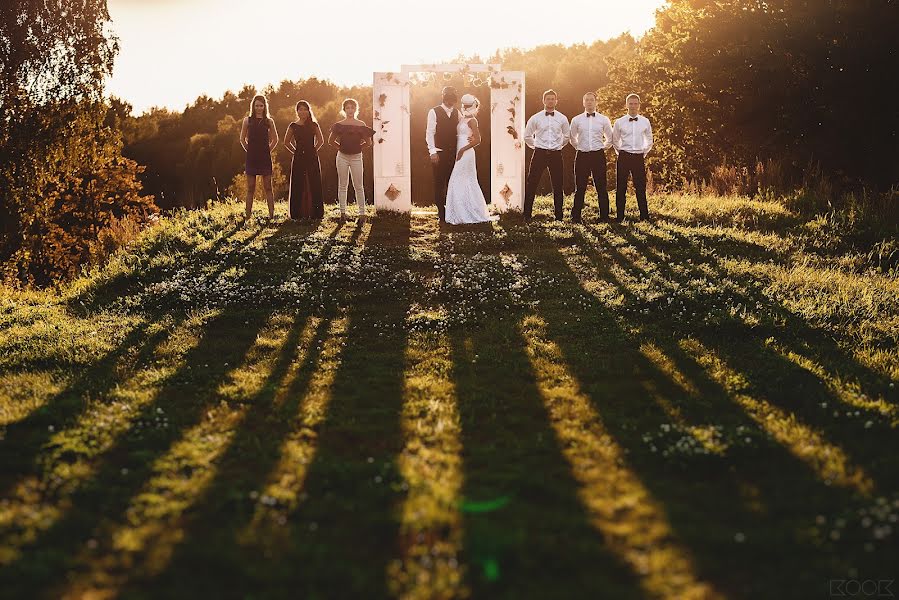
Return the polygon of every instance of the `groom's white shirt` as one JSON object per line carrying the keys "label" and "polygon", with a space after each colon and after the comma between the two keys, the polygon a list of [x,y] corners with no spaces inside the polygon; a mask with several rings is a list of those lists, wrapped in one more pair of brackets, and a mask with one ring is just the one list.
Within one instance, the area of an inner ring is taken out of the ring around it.
{"label": "groom's white shirt", "polygon": [[[430,155],[434,155],[443,150],[435,146],[435,138],[437,122],[437,117],[434,107],[428,111],[426,134],[426,141]],[[445,112],[448,118],[452,115],[452,108],[448,107],[444,104],[439,105]]]}
{"label": "groom's white shirt", "polygon": [[631,121],[630,114],[626,114],[615,121],[613,128],[613,145],[616,151],[624,151],[633,154],[648,154],[653,144],[653,135],[649,120],[641,115],[637,115],[637,121]]}

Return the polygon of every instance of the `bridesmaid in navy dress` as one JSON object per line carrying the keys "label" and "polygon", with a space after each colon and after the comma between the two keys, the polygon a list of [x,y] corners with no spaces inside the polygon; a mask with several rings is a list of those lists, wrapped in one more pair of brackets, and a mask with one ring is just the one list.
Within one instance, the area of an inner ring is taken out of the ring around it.
{"label": "bridesmaid in navy dress", "polygon": [[274,217],[274,197],[272,187],[272,177],[273,169],[271,151],[277,146],[279,139],[274,120],[270,117],[267,99],[261,95],[256,95],[251,102],[249,115],[244,118],[240,135],[240,142],[246,153],[246,180],[247,186],[246,209],[246,219],[251,218],[253,201],[256,187],[256,177],[261,175],[268,205],[269,219]]}
{"label": "bridesmaid in navy dress", "polygon": [[321,173],[318,151],[324,142],[323,135],[307,101],[302,100],[296,103],[297,119],[288,126],[284,142],[285,146],[292,154],[289,199],[289,214],[291,219],[307,220],[324,218],[324,212]]}

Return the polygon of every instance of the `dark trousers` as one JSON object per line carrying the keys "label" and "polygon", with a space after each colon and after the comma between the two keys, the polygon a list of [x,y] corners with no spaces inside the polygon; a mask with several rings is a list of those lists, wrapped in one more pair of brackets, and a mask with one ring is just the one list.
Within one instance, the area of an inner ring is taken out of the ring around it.
{"label": "dark trousers", "polygon": [[449,180],[456,162],[456,150],[451,151],[453,152],[445,151],[438,152],[438,162],[432,165],[434,184],[435,205],[437,206],[439,218],[441,222],[445,221],[445,210],[447,190]]}
{"label": "dark trousers", "polygon": [[598,197],[598,203],[600,218],[605,219],[609,218],[609,198],[607,189],[606,158],[604,149],[590,152],[577,152],[575,160],[575,179],[576,185],[572,215],[572,220],[580,220],[589,178],[592,174],[595,189]]}
{"label": "dark trousers", "polygon": [[649,219],[646,195],[646,173],[644,155],[619,151],[616,168],[616,220],[622,220],[624,216],[628,176],[632,174],[641,219]]}
{"label": "dark trousers", "polygon": [[555,218],[560,221],[563,217],[563,166],[561,150],[546,150],[538,148],[534,150],[530,163],[526,183],[526,190],[524,204],[524,217],[528,219],[532,217],[532,210],[537,188],[544,170],[548,167],[550,172],[555,206]]}

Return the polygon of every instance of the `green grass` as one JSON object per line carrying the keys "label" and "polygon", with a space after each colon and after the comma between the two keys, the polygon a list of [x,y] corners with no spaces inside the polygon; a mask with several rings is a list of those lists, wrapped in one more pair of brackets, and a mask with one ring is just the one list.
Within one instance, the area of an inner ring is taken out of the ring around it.
{"label": "green grass", "polygon": [[363,225],[327,219],[317,227],[286,222],[282,205],[274,222],[243,222],[239,203],[166,218],[105,264],[52,292],[0,291],[0,594],[10,598],[762,598],[827,598],[830,580],[896,578],[899,501],[899,281],[873,268],[864,250],[841,244],[826,220],[808,220],[779,204],[742,198],[653,197],[654,223],[598,224],[590,211],[584,226],[539,219],[527,227],[511,216],[495,224],[438,231],[434,215],[378,216]]}

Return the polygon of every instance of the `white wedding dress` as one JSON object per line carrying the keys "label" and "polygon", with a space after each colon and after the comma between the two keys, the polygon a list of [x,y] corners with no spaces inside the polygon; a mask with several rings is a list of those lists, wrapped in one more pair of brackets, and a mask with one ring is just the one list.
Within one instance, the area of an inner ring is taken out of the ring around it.
{"label": "white wedding dress", "polygon": [[[456,162],[448,184],[446,200],[445,217],[447,223],[455,224],[481,223],[496,220],[488,214],[486,202],[478,181],[477,175],[474,149],[467,149],[461,159]],[[471,132],[467,118],[462,117],[457,126],[457,147],[461,148],[468,145]]]}

